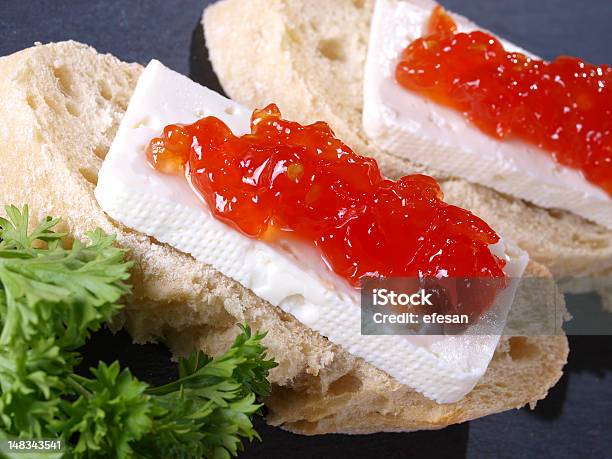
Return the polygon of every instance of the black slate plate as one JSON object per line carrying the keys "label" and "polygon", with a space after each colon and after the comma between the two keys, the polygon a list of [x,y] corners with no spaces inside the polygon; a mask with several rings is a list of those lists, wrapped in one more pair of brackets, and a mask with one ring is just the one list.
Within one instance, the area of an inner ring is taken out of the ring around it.
{"label": "black slate plate", "polygon": [[[361,436],[331,435],[315,437],[300,437],[257,422],[264,442],[248,445],[242,458],[353,458],[463,457],[474,458],[504,457],[611,458],[612,452],[612,337],[570,337],[571,354],[564,377],[535,410],[522,409],[495,415],[439,431]],[[72,39],[91,44],[102,52],[110,52],[124,60],[146,64],[151,58],[159,59],[172,68],[213,89],[221,90],[208,62],[199,18],[206,1],[193,0],[103,1],[1,0],[0,5],[0,55],[10,54],[34,43]],[[444,5],[475,20],[483,26],[546,58],[562,54],[578,55],[592,62],[601,63],[612,62],[612,0],[590,0],[583,2],[565,0],[510,0],[503,2],[484,0],[445,0]],[[140,377],[152,383],[161,383],[172,378],[176,370],[165,347],[157,345],[136,346],[124,332],[114,336],[103,330],[94,337],[84,350],[83,368],[93,365],[100,359],[108,361],[119,359]]]}

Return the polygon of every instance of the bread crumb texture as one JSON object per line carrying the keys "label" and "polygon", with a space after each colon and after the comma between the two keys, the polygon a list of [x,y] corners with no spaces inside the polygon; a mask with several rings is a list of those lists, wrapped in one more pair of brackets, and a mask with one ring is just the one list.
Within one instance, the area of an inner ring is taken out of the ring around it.
{"label": "bread crumb texture", "polygon": [[[137,342],[164,340],[176,354],[186,354],[195,347],[217,355],[229,346],[237,332],[236,323],[247,322],[255,329],[268,331],[265,343],[280,365],[270,374],[275,388],[266,402],[269,408],[268,422],[302,434],[337,432],[358,433],[442,428],[449,424],[524,405],[541,399],[559,378],[568,353],[566,337],[504,338],[484,378],[466,398],[455,404],[438,405],[342,349],[211,268],[182,253],[109,219],[100,209],[93,194],[98,172],[143,67],[122,62],[112,56],[100,54],[90,47],[73,41],[37,46],[0,59],[0,118],[11,122],[0,124],[0,203],[29,204],[35,221],[47,215],[63,216],[64,229],[79,237],[95,227],[118,234],[118,243],[128,249],[135,264],[132,279],[135,289],[118,324],[124,324]],[[266,46],[282,49],[280,71],[290,73],[291,50],[296,42],[312,39],[301,28],[324,30],[329,26],[324,18],[286,22],[287,13],[298,19],[301,11],[287,9],[288,2],[251,2],[222,2],[211,9],[208,18],[222,28],[237,25],[224,16],[244,21],[250,16],[253,26],[271,25],[265,32],[270,39],[254,39],[257,54]],[[363,49],[363,38],[355,37],[349,44],[336,49],[337,43],[347,43],[340,30],[329,30],[329,40],[312,48],[330,67],[355,60],[353,48]],[[338,2],[342,7],[329,13],[340,16],[349,11],[360,26],[367,27],[363,12],[370,6],[367,2]],[[323,104],[321,97],[303,94],[312,111]],[[352,100],[347,91],[336,103],[349,104]],[[531,263],[533,272],[548,275],[545,268]],[[303,91],[303,82],[296,80],[296,91]],[[252,101],[260,97],[252,84]],[[296,30],[288,33],[286,24],[295,24]],[[349,91],[359,91],[356,80]]]}

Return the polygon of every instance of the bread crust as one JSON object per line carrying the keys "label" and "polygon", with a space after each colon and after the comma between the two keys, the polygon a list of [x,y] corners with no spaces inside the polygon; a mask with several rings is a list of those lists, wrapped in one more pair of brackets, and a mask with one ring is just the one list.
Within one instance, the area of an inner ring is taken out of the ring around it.
{"label": "bread crust", "polygon": [[[122,319],[136,341],[165,340],[176,354],[184,354],[196,347],[217,355],[228,347],[237,332],[236,323],[247,322],[256,329],[269,331],[264,343],[280,364],[270,375],[275,389],[266,402],[269,407],[268,422],[302,434],[338,432],[353,433],[431,429],[531,403],[541,399],[559,378],[569,352],[565,336],[532,338],[503,338],[484,377],[468,396],[455,404],[439,405],[394,380],[380,370],[349,354],[279,309],[263,301],[235,282],[189,256],[109,219],[100,209],[93,194],[98,172],[143,67],[122,62],[112,56],[99,54],[93,48],[74,42],[63,42],[34,47],[0,59],[0,118],[12,121],[0,125],[0,203],[30,204],[34,222],[49,214],[62,216],[64,228],[77,237],[96,227],[117,234],[119,244],[129,249],[135,264],[132,279],[134,289]],[[550,275],[543,266],[531,262],[528,268],[533,275]]]}

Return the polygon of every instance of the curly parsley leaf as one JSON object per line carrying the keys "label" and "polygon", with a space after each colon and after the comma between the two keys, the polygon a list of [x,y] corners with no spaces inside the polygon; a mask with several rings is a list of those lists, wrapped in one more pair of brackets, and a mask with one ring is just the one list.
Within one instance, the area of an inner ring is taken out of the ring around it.
{"label": "curly parsley leaf", "polygon": [[56,226],[60,219],[48,217],[32,231],[28,233],[29,217],[29,210],[27,206],[24,206],[21,212],[16,206],[5,206],[5,211],[8,219],[0,217],[0,250],[7,248],[30,249],[36,240],[49,243],[60,240],[67,234],[54,232],[52,228]]}
{"label": "curly parsley leaf", "polygon": [[[21,213],[15,206],[5,208],[10,220],[0,219],[0,283],[3,287],[5,312],[2,317],[3,327],[0,337],[0,344],[9,344],[19,337],[27,340],[37,336],[60,336],[62,347],[74,349],[82,345],[91,330],[97,329],[101,323],[108,321],[119,309],[118,300],[130,290],[124,282],[128,279],[131,264],[123,261],[125,251],[113,246],[114,237],[105,235],[100,229],[87,234],[91,243],[86,245],[77,240],[69,251],[56,244],[63,233],[53,233],[51,229],[59,220],[48,218],[29,234],[28,229],[28,210],[26,206]],[[41,248],[34,247],[36,242],[52,243]]]}
{"label": "curly parsley leaf", "polygon": [[42,338],[26,344],[22,343],[11,346],[0,346],[0,377],[2,392],[0,396],[0,429],[8,434],[30,438],[43,438],[48,432],[48,426],[59,414],[60,396],[64,387],[63,380],[70,370],[65,357],[52,338]]}
{"label": "curly parsley leaf", "polygon": [[128,370],[121,371],[117,362],[109,366],[102,363],[96,369],[92,369],[93,380],[74,375],[69,380],[70,390],[78,397],[76,401],[62,401],[61,408],[66,415],[63,421],[54,423],[53,428],[67,440],[76,443],[72,453],[75,458],[96,457],[124,457],[229,458],[241,451],[243,439],[252,440],[259,437],[253,427],[252,416],[260,411],[261,404],[256,403],[256,396],[264,394],[251,391],[255,381],[248,378],[265,378],[256,382],[268,392],[267,372],[248,372],[254,363],[270,370],[276,364],[266,359],[265,349],[261,344],[264,334],[252,335],[249,327],[243,327],[233,346],[222,356],[212,359],[199,352],[179,362],[180,367],[189,367],[191,372],[185,373],[176,381],[157,388],[149,387],[135,379]]}
{"label": "curly parsley leaf", "polygon": [[[151,435],[144,439],[142,443],[151,442],[165,453],[165,457],[194,457],[228,458],[236,455],[242,448],[242,437],[251,440],[259,437],[250,420],[254,414],[259,412],[261,405],[256,403],[256,396],[269,395],[270,385],[267,379],[269,371],[277,365],[272,359],[266,359],[266,350],[261,342],[265,335],[261,333],[252,334],[249,326],[241,326],[241,331],[228,351],[220,357],[212,359],[199,352],[179,361],[179,380],[160,387],[147,389],[147,394],[156,395],[160,410]],[[159,441],[169,434],[180,435],[181,441],[177,443]],[[197,451],[198,455],[192,456],[192,451]],[[165,451],[165,445],[171,447]]]}
{"label": "curly parsley leaf", "polygon": [[252,417],[262,408],[255,398],[269,394],[268,373],[277,364],[266,356],[266,350],[261,342],[265,335],[260,333],[252,334],[249,326],[243,326],[232,347],[222,356],[213,359],[200,352],[179,360],[179,380],[154,389],[136,378],[126,369],[122,370],[117,362],[92,369],[89,379],[73,373],[79,359],[78,348],[83,345],[90,333],[107,321],[121,308],[120,299],[131,290],[126,283],[131,265],[124,260],[125,251],[114,246],[114,237],[97,230],[87,234],[88,245],[76,240],[69,250],[60,245],[65,234],[52,231],[58,220],[48,217],[32,231],[28,230],[29,218],[28,208],[5,207],[7,218],[0,218],[0,425],[0,438],[61,438],[68,447],[65,457],[84,458],[105,457],[128,458],[135,457],[230,458],[242,450],[242,440],[259,438],[252,424]]}
{"label": "curly parsley leaf", "polygon": [[117,361],[109,366],[101,362],[97,368],[92,369],[93,379],[74,376],[68,380],[73,390],[82,395],[75,401],[64,400],[61,407],[66,417],[52,426],[56,431],[74,444],[72,451],[73,457],[89,457],[93,456],[114,457],[131,457],[134,452],[131,446],[132,442],[139,439],[151,429],[152,421],[150,417],[151,403],[150,399],[143,395],[147,385],[135,379],[127,369],[121,371]]}
{"label": "curly parsley leaf", "polygon": [[179,362],[179,380],[166,385],[150,389],[148,393],[160,395],[177,390],[179,386],[188,389],[197,389],[203,387],[214,387],[216,383],[227,381],[233,378],[239,381],[244,394],[253,393],[264,396],[270,394],[270,384],[267,378],[269,371],[277,365],[272,359],[266,361],[266,350],[261,341],[265,336],[264,332],[253,335],[249,326],[238,325],[242,332],[237,336],[233,345],[223,356],[213,359],[200,352],[195,352]]}

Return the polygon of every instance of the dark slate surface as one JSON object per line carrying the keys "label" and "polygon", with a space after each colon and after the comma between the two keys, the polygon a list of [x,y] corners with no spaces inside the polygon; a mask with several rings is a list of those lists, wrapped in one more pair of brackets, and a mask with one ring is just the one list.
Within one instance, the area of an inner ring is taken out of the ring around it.
{"label": "dark slate surface", "polygon": [[[495,415],[439,431],[361,436],[330,435],[317,437],[300,437],[257,423],[264,442],[250,445],[241,457],[248,458],[385,458],[432,457],[467,458],[511,457],[612,458],[612,337],[570,337],[571,353],[565,375],[546,400],[533,411],[525,409]],[[102,52],[110,52],[124,60],[145,63],[154,57],[171,67],[214,89],[220,88],[208,64],[199,19],[205,1],[191,0],[54,1],[0,0],[0,55],[12,53],[39,41],[44,42],[72,39],[91,44]],[[597,63],[612,63],[612,0],[589,0],[582,2],[566,0],[508,0],[503,2],[487,0],[445,0],[443,4],[474,19],[482,25],[546,58],[561,54],[574,54]],[[124,332],[114,337],[107,332],[99,332],[86,347],[83,368],[101,360],[119,359],[141,377],[153,383],[161,383],[173,377],[175,369],[166,350],[158,345],[135,346]]]}

